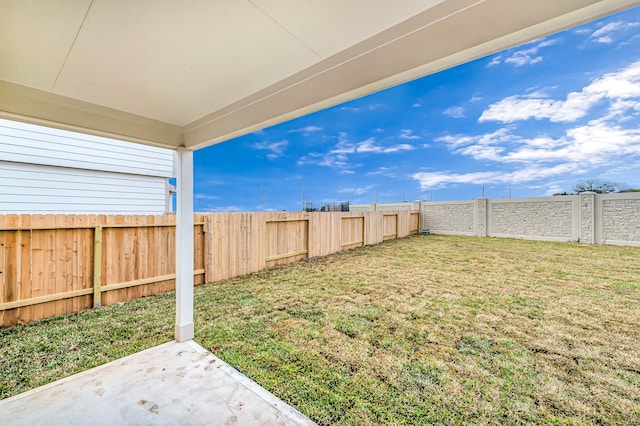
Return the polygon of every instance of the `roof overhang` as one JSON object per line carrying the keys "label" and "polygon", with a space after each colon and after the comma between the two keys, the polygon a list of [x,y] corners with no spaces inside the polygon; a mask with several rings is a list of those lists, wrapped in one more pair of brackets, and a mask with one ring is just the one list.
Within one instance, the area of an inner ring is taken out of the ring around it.
{"label": "roof overhang", "polygon": [[426,75],[640,4],[640,0],[408,0],[401,1],[339,0],[314,1],[310,0],[193,0],[185,2],[90,0],[1,0],[0,9],[0,117],[170,148],[201,148]]}

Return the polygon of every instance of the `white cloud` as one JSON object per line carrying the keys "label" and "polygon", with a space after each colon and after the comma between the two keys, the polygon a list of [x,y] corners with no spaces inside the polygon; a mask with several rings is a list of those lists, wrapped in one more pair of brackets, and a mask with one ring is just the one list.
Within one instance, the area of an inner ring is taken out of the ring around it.
{"label": "white cloud", "polygon": [[402,129],[400,134],[399,137],[401,139],[412,140],[416,140],[420,139],[420,137],[416,135],[413,134],[413,130],[409,129]]}
{"label": "white cloud", "polygon": [[465,117],[465,113],[466,111],[464,107],[460,106],[453,106],[455,107],[450,107],[443,111],[443,114],[449,116],[453,118],[461,118]]}
{"label": "white cloud", "polygon": [[562,188],[559,184],[555,183],[550,183],[547,188],[545,192],[548,196],[559,193],[561,193],[566,190]]}
{"label": "white cloud", "polygon": [[443,172],[419,172],[412,175],[412,178],[419,182],[421,189],[438,189],[446,187],[449,184],[489,184],[502,183],[517,184],[561,175],[577,171],[575,165],[567,164],[562,164],[552,167],[543,167],[535,166],[525,167],[512,171],[471,172],[467,173]]}
{"label": "white cloud", "polygon": [[640,129],[633,126],[625,129],[617,125],[601,120],[596,120],[583,125],[568,129],[562,137],[554,138],[542,135],[531,138],[526,138],[514,135],[509,128],[504,128],[488,134],[474,135],[448,135],[437,139],[437,141],[446,143],[450,151],[456,154],[472,157],[476,160],[488,160],[498,163],[542,164],[549,163],[579,164],[585,167],[592,167],[613,164],[635,156],[640,157]]}
{"label": "white cloud", "polygon": [[200,200],[215,200],[219,199],[219,197],[214,195],[200,193],[196,193],[194,196],[195,199]]}
{"label": "white cloud", "polygon": [[614,40],[614,35],[619,32],[627,30],[638,26],[640,23],[636,22],[630,22],[619,21],[615,22],[609,23],[598,29],[591,34],[589,38],[590,41],[597,43],[611,44]]}
{"label": "white cloud", "polygon": [[316,152],[312,152],[302,157],[297,161],[297,165],[317,165],[327,167],[342,169],[350,169],[356,167],[349,162],[347,154],[355,152],[348,142],[348,134],[343,132],[339,134],[339,140],[335,149],[325,154]]}
{"label": "white cloud", "polygon": [[387,107],[383,104],[379,103],[374,103],[376,104],[372,104],[361,107],[345,106],[341,107],[341,110],[346,111],[352,112],[369,111],[373,111]]}
{"label": "white cloud", "polygon": [[369,192],[374,189],[377,185],[368,185],[368,186],[356,188],[344,188],[337,191],[339,193],[355,195],[361,195]]}
{"label": "white cloud", "polygon": [[271,152],[267,154],[267,158],[272,160],[281,156],[284,154],[285,149],[288,145],[288,140],[282,140],[282,141],[270,143],[271,142],[262,142],[254,144],[253,147],[254,149],[270,151]]}
{"label": "white cloud", "polygon": [[339,140],[334,149],[332,149],[328,154],[337,155],[341,155],[363,153],[372,153],[383,154],[394,153],[402,151],[409,151],[415,149],[415,147],[409,144],[399,144],[388,146],[377,145],[374,138],[372,137],[360,142],[354,143],[350,142],[347,135],[341,132]]}
{"label": "white cloud", "polygon": [[491,67],[499,65],[502,61],[502,55],[498,55],[498,56],[493,57],[491,61],[487,64],[487,67]]}
{"label": "white cloud", "polygon": [[403,151],[410,151],[415,149],[415,147],[409,144],[399,144],[388,146],[384,146],[376,145],[374,138],[370,138],[357,144],[353,145],[354,149],[353,153],[371,153],[382,154],[395,153]]}
{"label": "white cloud", "polygon": [[396,177],[396,173],[393,168],[381,166],[377,170],[373,171],[367,173],[367,176],[383,176],[387,177],[394,178]]}
{"label": "white cloud", "polygon": [[288,131],[288,133],[311,133],[321,131],[323,130],[323,128],[318,126],[313,125],[309,125],[301,128],[293,129]]}
{"label": "white cloud", "polygon": [[[525,95],[509,97],[489,107],[479,121],[497,120],[509,123],[532,118],[554,121],[574,122],[573,126],[564,129],[553,135],[540,132],[529,137],[518,133],[520,129],[513,124],[485,134],[450,134],[436,138],[435,142],[445,144],[453,154],[469,157],[484,162],[485,167],[491,167],[492,171],[474,171],[468,172],[450,171],[413,173],[413,178],[419,181],[422,189],[436,189],[452,184],[541,184],[540,180],[565,178],[568,173],[575,176],[587,173],[601,173],[631,166],[630,170],[640,169],[640,61],[621,70],[603,75],[595,79],[580,91],[569,93],[565,100],[554,100],[538,90]],[[585,120],[586,116],[596,104],[600,106],[597,119]],[[543,187],[548,189],[548,193],[560,192],[560,185],[546,182]],[[553,132],[555,127],[544,127]]]}
{"label": "white cloud", "polygon": [[434,139],[437,142],[442,142],[446,143],[449,149],[455,154],[469,156],[477,160],[485,160],[500,161],[502,152],[506,149],[505,146],[511,143],[516,138],[510,132],[509,128],[503,128],[494,132],[480,135],[449,135]]}
{"label": "white cloud", "polygon": [[537,50],[538,49],[530,49],[516,52],[511,56],[505,59],[505,63],[513,64],[516,67],[520,67],[526,65],[530,65],[535,64],[542,61],[543,57],[536,55]]}
{"label": "white cloud", "polygon": [[542,48],[552,46],[558,43],[561,40],[558,38],[555,39],[545,40],[538,44],[537,46],[538,48]]}
{"label": "white cloud", "polygon": [[412,175],[413,179],[418,180],[421,189],[437,189],[445,187],[448,184],[467,183],[480,184],[494,182],[501,173],[495,172],[481,172],[459,173],[448,172],[419,172]]}
{"label": "white cloud", "polygon": [[412,107],[417,108],[421,107],[423,105],[421,104],[422,103],[416,102],[412,104]]}
{"label": "white cloud", "polygon": [[447,135],[435,139],[436,142],[446,142],[450,150],[457,151],[466,146],[474,144],[485,146],[494,145],[512,141],[515,137],[510,132],[510,128],[502,128],[493,132],[480,135]]}
{"label": "white cloud", "polygon": [[404,143],[386,146],[377,144],[374,137],[358,142],[351,142],[349,135],[344,132],[339,134],[338,142],[333,149],[324,154],[318,153],[310,153],[300,158],[297,163],[299,165],[317,165],[347,170],[362,166],[359,164],[354,164],[349,161],[349,157],[358,154],[366,154],[370,153],[377,154],[388,154],[417,149],[412,145]]}
{"label": "white cloud", "polygon": [[636,34],[632,36],[632,37],[625,41],[618,44],[618,48],[632,44],[636,43],[639,39],[640,41],[640,34]]}
{"label": "white cloud", "polygon": [[479,121],[497,121],[507,123],[533,118],[538,120],[547,119],[553,122],[572,122],[584,117],[596,105],[604,100],[616,103],[617,107],[634,108],[637,102],[619,103],[619,101],[640,97],[640,61],[634,63],[622,70],[606,74],[599,78],[594,80],[580,91],[569,93],[564,100],[551,99],[540,93],[511,96],[491,105],[482,114]]}
{"label": "white cloud", "polygon": [[333,154],[351,154],[355,153],[355,144],[351,143],[348,134],[345,132],[341,132],[339,135],[339,139],[334,149],[333,149],[328,153]]}
{"label": "white cloud", "polygon": [[608,168],[607,171],[606,176],[600,176],[604,179],[612,181],[621,181],[632,185],[637,187],[639,181],[633,182],[627,182],[631,173],[637,172],[640,167],[640,158],[636,161],[629,161],[624,164],[620,165],[616,167]]}
{"label": "white cloud", "polygon": [[306,165],[317,165],[327,167],[342,169],[351,168],[356,167],[356,165],[350,163],[347,156],[343,154],[324,154],[313,152],[302,157],[297,161],[297,165],[301,166]]}
{"label": "white cloud", "polygon": [[533,98],[516,95],[511,96],[491,105],[484,111],[479,119],[480,122],[489,121],[498,121],[507,123],[534,118],[538,119],[555,117],[561,101],[556,101],[551,99],[537,98]]}
{"label": "white cloud", "polygon": [[505,55],[499,55],[493,58],[487,65],[487,67],[497,66],[501,63],[507,63],[517,67],[535,64],[540,62],[545,58],[539,54],[541,49],[554,45],[560,40],[558,39],[542,40],[538,39],[526,44],[522,46],[533,46],[520,50],[516,50],[509,54]]}
{"label": "white cloud", "polygon": [[626,128],[601,120],[596,120],[584,125],[568,129],[562,137],[556,139],[544,136],[529,138],[518,137],[510,133],[509,129],[501,129],[490,134],[470,136],[466,135],[445,136],[438,140],[446,143],[451,151],[459,155],[469,156],[477,160],[486,160],[511,166],[512,170],[502,171],[459,173],[453,172],[421,172],[413,174],[413,178],[419,181],[422,189],[435,189],[444,187],[448,184],[469,183],[481,184],[494,183],[509,183],[513,184],[531,182],[541,179],[559,177],[570,173],[578,175],[600,168],[612,169],[634,164],[635,168],[640,167],[640,129],[635,126]]}

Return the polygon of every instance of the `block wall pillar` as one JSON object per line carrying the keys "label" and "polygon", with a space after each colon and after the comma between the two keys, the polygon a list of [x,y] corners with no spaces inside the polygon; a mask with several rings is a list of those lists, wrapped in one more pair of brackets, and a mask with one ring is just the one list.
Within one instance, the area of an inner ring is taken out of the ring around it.
{"label": "block wall pillar", "polygon": [[592,192],[583,192],[579,194],[580,198],[580,224],[581,228],[580,235],[580,243],[595,244],[595,199],[596,193]]}
{"label": "block wall pillar", "polygon": [[475,236],[486,237],[488,234],[488,198],[481,197],[475,200],[476,214],[477,219],[476,223]]}

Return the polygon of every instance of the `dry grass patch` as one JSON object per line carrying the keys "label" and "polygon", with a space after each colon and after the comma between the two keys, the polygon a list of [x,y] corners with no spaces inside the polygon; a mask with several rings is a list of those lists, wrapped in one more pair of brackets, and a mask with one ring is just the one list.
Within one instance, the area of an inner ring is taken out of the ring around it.
{"label": "dry grass patch", "polygon": [[[500,239],[435,236],[420,236],[277,268],[196,288],[196,340],[244,373],[321,424],[479,423],[484,424],[640,424],[640,248],[567,244]],[[92,365],[90,355],[104,360],[121,355],[126,342],[144,341],[144,345],[166,341],[173,324],[172,295],[164,295],[96,311],[0,331],[0,371],[14,371],[11,376],[0,378],[0,396],[9,396],[62,374],[58,370],[53,374],[33,359],[72,356],[74,369]],[[91,326],[103,316],[127,327],[112,329],[105,339],[112,343],[83,354],[101,339],[83,341],[83,333],[109,327],[106,322]],[[48,339],[46,327],[69,332],[55,334],[57,340],[41,347],[27,342]],[[113,354],[108,347],[121,348]]]}
{"label": "dry grass patch", "polygon": [[[401,240],[275,269],[218,284],[208,300],[198,297],[198,339],[224,359],[320,423],[333,424],[444,422],[513,423],[640,423],[640,307],[640,252],[639,248],[590,246],[527,241],[431,236]],[[215,306],[235,306],[224,313],[214,317]]]}

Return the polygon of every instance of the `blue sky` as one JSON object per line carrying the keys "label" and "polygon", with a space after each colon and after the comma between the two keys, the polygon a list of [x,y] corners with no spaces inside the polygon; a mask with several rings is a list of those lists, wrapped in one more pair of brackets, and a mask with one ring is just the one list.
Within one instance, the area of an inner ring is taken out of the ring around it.
{"label": "blue sky", "polygon": [[436,201],[478,198],[483,194],[491,198],[544,196],[572,189],[580,180],[597,179],[626,183],[640,188],[640,8],[636,8],[554,35],[322,111],[195,152],[195,211],[242,211],[301,210],[303,189],[305,202],[314,202],[314,207],[350,199],[351,203],[389,202],[419,199]]}

